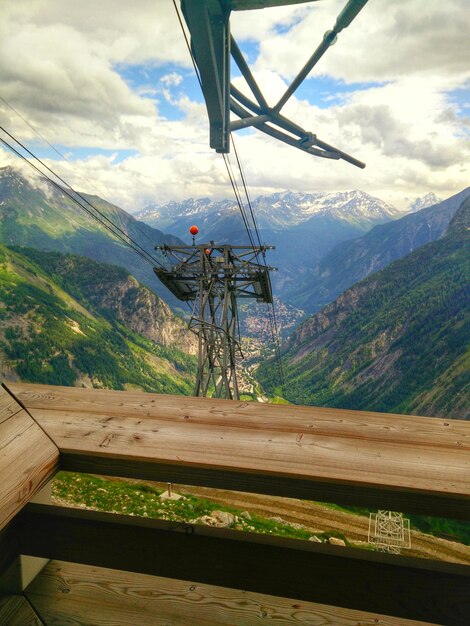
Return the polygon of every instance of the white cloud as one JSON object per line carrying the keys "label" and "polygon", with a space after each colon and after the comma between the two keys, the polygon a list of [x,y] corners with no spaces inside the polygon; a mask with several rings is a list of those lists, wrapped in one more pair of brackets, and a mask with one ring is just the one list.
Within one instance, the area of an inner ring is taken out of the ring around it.
{"label": "white cloud", "polygon": [[[468,76],[469,69],[466,51],[470,29],[470,13],[467,0],[393,0],[370,0],[347,29],[339,34],[337,43],[329,50],[319,62],[313,73],[327,75],[348,81],[367,81],[390,80],[419,73],[428,76]],[[272,28],[260,39],[260,55],[257,61],[257,67],[274,69],[286,77],[293,77],[304,64],[321,40],[324,32],[332,28],[341,9],[345,4],[344,0],[331,0],[313,4],[307,15],[285,36]]]}
{"label": "white cloud", "polygon": [[[102,148],[112,152],[80,158],[76,163],[84,178],[65,162],[47,162],[79,189],[94,192],[132,211],[150,202],[201,196],[230,197],[232,193],[221,157],[210,151],[205,107],[182,92],[184,74],[192,69],[171,1],[156,0],[83,0],[79,3],[60,0],[3,0],[0,18],[0,93],[34,124],[51,142],[68,147]],[[284,112],[326,141],[368,163],[363,172],[346,163],[316,159],[256,132],[236,137],[252,195],[281,189],[333,191],[359,187],[392,203],[432,190],[445,197],[468,185],[469,147],[463,108],[450,101],[448,93],[463,86],[470,76],[465,54],[468,18],[467,0],[401,0],[371,0],[318,65],[318,72],[342,81],[384,81],[380,85],[335,97],[326,109],[292,97]],[[331,27],[344,1],[332,0],[308,5],[234,14],[235,32],[261,47],[254,74],[271,103],[276,101],[326,30]],[[163,75],[158,84],[130,86],[116,69],[139,63],[144,70],[162,66]],[[24,140],[35,136],[7,107],[0,107],[0,122]],[[123,161],[115,153],[124,149],[137,151]],[[166,117],[163,111],[171,104],[179,114]],[[0,155],[0,162],[12,161],[4,151]]]}
{"label": "white cloud", "polygon": [[161,78],[161,82],[166,86],[168,87],[172,86],[172,87],[180,85],[183,80],[183,79],[182,75],[175,72],[171,72],[171,73],[165,75]]}

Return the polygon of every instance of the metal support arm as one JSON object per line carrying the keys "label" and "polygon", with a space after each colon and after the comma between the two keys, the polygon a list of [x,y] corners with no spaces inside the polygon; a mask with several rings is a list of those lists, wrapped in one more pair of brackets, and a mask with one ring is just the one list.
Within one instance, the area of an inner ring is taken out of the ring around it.
{"label": "metal support arm", "polygon": [[[282,108],[326,52],[336,41],[338,34],[349,25],[369,0],[349,0],[338,16],[332,30],[327,31],[319,45],[274,107],[269,106],[246,61],[234,38],[230,34],[229,17],[231,10],[266,7],[266,0],[181,0],[184,15],[191,34],[192,49],[199,71],[210,122],[210,145],[219,152],[227,153],[230,149],[230,132],[249,127],[254,127],[275,138],[310,154],[331,159],[342,159],[360,168],[364,168],[365,164],[346,153],[318,139],[316,135],[304,129],[280,114]],[[232,56],[254,97],[255,102],[240,92],[230,81],[230,55]],[[272,0],[271,5],[286,4],[285,0]],[[240,118],[230,122],[230,110]]]}

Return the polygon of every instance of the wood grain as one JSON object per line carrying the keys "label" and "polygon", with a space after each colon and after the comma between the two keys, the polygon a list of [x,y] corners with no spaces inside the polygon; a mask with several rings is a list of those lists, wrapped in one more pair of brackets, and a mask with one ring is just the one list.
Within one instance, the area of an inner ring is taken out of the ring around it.
{"label": "wood grain", "polygon": [[16,595],[14,596],[9,596],[4,598],[0,598],[0,624],[3,626],[44,626],[44,624],[36,614],[26,599],[21,595]]}
{"label": "wood grain", "polygon": [[451,517],[470,519],[470,423],[462,421],[298,406],[278,406],[210,399],[22,384],[10,384],[9,389],[24,405],[59,448],[64,469],[226,488],[236,490],[347,503]]}
{"label": "wood grain", "polygon": [[[26,590],[26,594],[48,624],[52,626],[62,624],[73,626],[92,624],[96,626],[127,626],[135,624],[142,626],[224,626],[232,625],[254,626],[268,623],[273,626],[301,625],[308,626],[397,626],[396,618],[338,608],[317,604],[190,582],[75,564],[62,561],[51,561]],[[400,619],[401,626],[425,626],[429,623]]]}
{"label": "wood grain", "polygon": [[6,391],[7,390],[0,386],[0,425],[8,419],[14,415],[22,410],[22,408],[12,395]]}
{"label": "wood grain", "polygon": [[26,411],[22,409],[4,389],[0,388],[0,529],[5,526],[34,494],[55,472],[58,466],[59,452],[57,448]]}
{"label": "wood grain", "polygon": [[266,535],[260,535],[174,522],[31,503],[20,513],[19,520],[23,527],[21,551],[36,556],[214,585],[345,608],[395,616],[398,624],[401,618],[419,620],[455,626],[467,626],[470,613],[470,567],[466,566],[321,544]]}

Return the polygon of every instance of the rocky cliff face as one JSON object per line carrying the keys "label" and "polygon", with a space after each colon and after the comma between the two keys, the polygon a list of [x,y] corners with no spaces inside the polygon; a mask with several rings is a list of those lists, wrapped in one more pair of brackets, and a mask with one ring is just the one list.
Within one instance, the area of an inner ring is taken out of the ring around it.
{"label": "rocky cliff face", "polygon": [[45,253],[31,249],[22,249],[22,253],[33,261],[60,283],[63,289],[109,319],[116,319],[135,332],[163,346],[176,348],[191,355],[197,352],[195,335],[188,330],[184,321],[173,313],[167,304],[152,291],[140,283],[122,268],[98,263],[75,255],[64,255],[56,253]]}
{"label": "rocky cliff face", "polygon": [[95,303],[101,310],[112,314],[118,320],[134,331],[147,338],[164,346],[173,346],[190,354],[196,354],[197,350],[195,335],[188,331],[187,327],[181,318],[175,316],[169,307],[149,289],[138,283],[131,275],[121,280],[116,281],[111,285],[104,283],[95,284],[94,292],[89,295],[90,301]]}

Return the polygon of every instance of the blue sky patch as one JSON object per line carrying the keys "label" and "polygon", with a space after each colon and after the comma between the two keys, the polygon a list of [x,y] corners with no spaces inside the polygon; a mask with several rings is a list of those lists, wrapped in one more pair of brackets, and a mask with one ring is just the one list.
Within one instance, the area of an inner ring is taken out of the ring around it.
{"label": "blue sky patch", "polygon": [[273,31],[277,34],[281,36],[285,35],[290,32],[293,28],[302,22],[305,18],[304,12],[295,17],[290,21],[286,23],[279,23],[274,25]]}
{"label": "blue sky patch", "polygon": [[361,91],[384,86],[387,82],[361,82],[347,83],[343,81],[333,79],[324,75],[322,76],[314,76],[304,81],[295,93],[295,95],[298,99],[305,100],[318,107],[323,109],[327,109],[332,106],[341,104],[345,96],[357,91]]}
{"label": "blue sky patch", "polygon": [[[118,65],[114,67],[115,70],[134,92],[145,98],[151,99],[155,101],[161,116],[172,121],[183,119],[184,115],[176,105],[169,102],[165,94],[165,90],[169,93],[170,97],[175,101],[184,96],[193,101],[202,103],[204,101],[198,81],[193,68],[183,68],[174,64],[167,64],[163,66],[141,65]],[[171,80],[165,80],[170,75],[177,75],[182,79],[178,84],[172,84]]]}
{"label": "blue sky patch", "polygon": [[[204,102],[200,87],[193,68],[183,68],[175,64],[166,64],[162,66],[143,65],[118,65],[114,68],[133,91],[142,97],[152,99],[156,103],[160,116],[171,121],[183,120],[186,114],[178,107],[177,102],[181,97],[187,97],[192,101],[200,103]],[[342,102],[344,97],[353,92],[383,86],[386,82],[364,82],[348,83],[325,76],[320,75],[308,79],[303,82],[295,94],[297,98],[305,100],[322,109],[327,109]],[[244,55],[250,65],[254,62],[260,52],[258,43],[244,41],[241,47]],[[233,60],[231,66],[232,79],[237,77],[241,74]],[[464,98],[462,94],[456,92],[455,98]],[[172,81],[171,76],[178,79]]]}
{"label": "blue sky patch", "polygon": [[[98,155],[102,155],[107,157],[114,156],[113,163],[118,164],[133,156],[139,155],[138,151],[130,149],[121,150],[90,147],[86,147],[72,148],[68,146],[60,145],[55,145],[56,149],[70,161],[72,162],[87,159]],[[53,149],[41,142],[37,141],[30,141],[25,144],[30,151],[36,156],[41,159],[61,160],[61,158]],[[25,154],[29,159],[29,155]]]}
{"label": "blue sky patch", "polygon": [[447,97],[450,103],[455,106],[457,115],[463,117],[468,117],[470,114],[470,82],[461,87],[448,92],[447,93]]}

